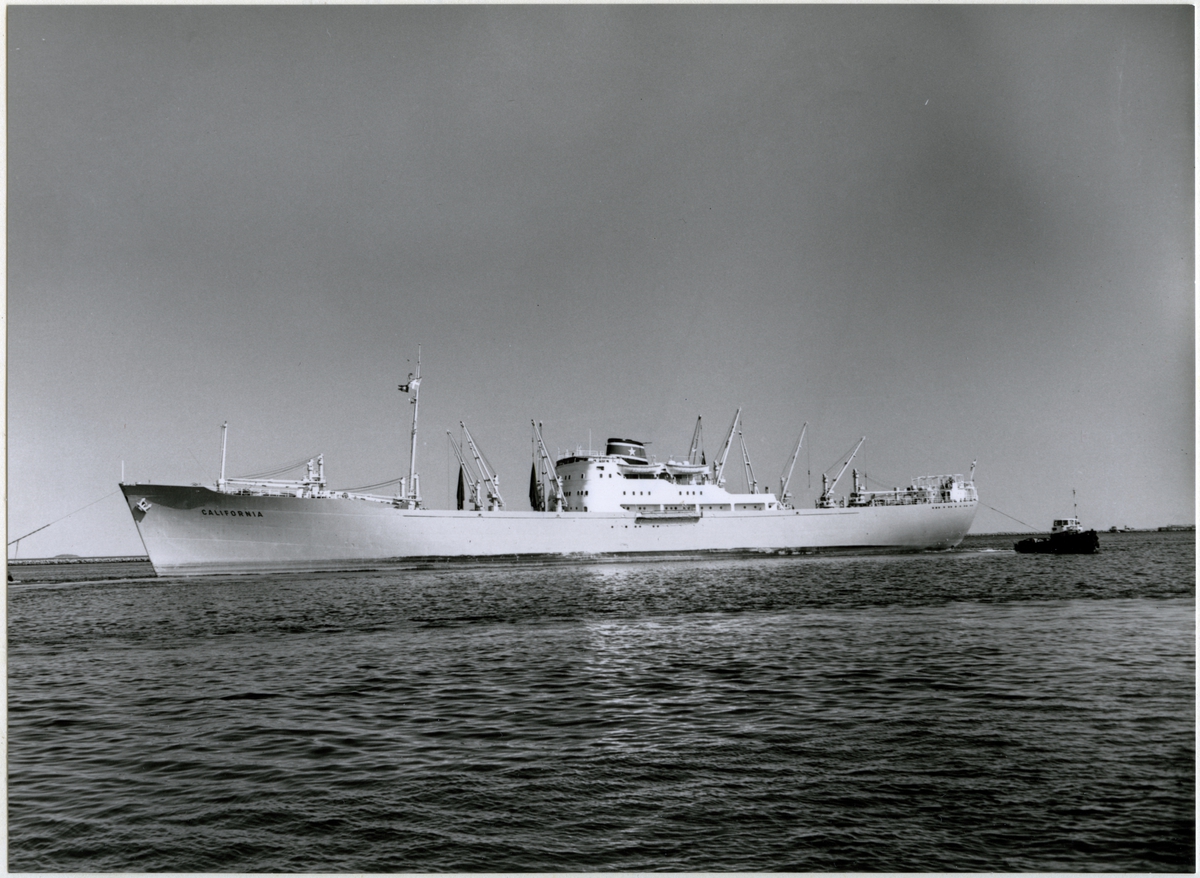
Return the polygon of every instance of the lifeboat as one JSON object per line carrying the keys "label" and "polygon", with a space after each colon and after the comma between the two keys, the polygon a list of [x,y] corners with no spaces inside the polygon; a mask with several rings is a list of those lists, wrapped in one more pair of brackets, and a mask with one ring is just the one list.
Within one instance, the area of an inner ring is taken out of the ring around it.
{"label": "lifeboat", "polygon": [[707,472],[708,468],[706,464],[693,464],[684,462],[668,461],[666,465],[666,469],[669,474],[677,477],[682,476],[684,477],[698,475]]}
{"label": "lifeboat", "polygon": [[655,463],[634,464],[626,463],[620,463],[619,468],[621,473],[628,476],[648,478],[653,477],[657,477],[667,472],[667,466],[663,464]]}

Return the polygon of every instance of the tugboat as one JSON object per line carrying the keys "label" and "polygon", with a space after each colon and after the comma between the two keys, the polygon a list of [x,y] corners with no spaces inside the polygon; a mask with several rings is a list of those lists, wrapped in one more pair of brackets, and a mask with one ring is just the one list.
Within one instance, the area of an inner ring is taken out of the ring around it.
{"label": "tugboat", "polygon": [[1054,519],[1049,537],[1043,538],[1027,538],[1014,544],[1015,551],[1022,553],[1060,554],[1095,554],[1099,552],[1099,540],[1095,530],[1084,531],[1077,518]]}

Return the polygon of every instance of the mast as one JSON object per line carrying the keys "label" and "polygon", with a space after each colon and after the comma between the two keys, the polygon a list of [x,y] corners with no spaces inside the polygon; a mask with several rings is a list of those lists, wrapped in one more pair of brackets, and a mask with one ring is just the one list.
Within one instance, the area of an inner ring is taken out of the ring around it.
{"label": "mast", "polygon": [[714,462],[714,483],[720,485],[722,482],[723,471],[725,464],[740,417],[740,406],[737,410],[726,439],[723,445],[717,461]]}
{"label": "mast", "polygon": [[218,490],[223,491],[225,487],[226,477],[225,479],[226,467],[226,449],[227,429],[228,423],[226,420],[222,426],[222,446],[221,465],[220,478],[218,484]]}
{"label": "mast", "polygon": [[409,373],[407,383],[399,385],[399,391],[412,394],[411,403],[413,407],[410,450],[410,466],[407,484],[402,491],[402,497],[408,508],[415,508],[420,505],[419,483],[415,465],[418,426],[420,371],[420,345],[418,345],[418,353],[416,374]]}
{"label": "mast", "polygon": [[787,490],[794,468],[795,463],[805,435],[807,424],[805,423],[803,427],[794,452],[788,465],[785,475],[781,476],[780,501],[785,503],[790,497]]}

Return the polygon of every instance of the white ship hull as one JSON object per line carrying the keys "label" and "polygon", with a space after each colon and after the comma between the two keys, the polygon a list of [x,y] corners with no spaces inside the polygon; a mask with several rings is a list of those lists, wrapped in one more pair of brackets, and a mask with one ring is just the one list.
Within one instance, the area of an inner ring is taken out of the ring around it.
{"label": "white ship hull", "polygon": [[158,485],[121,485],[147,552],[158,574],[175,575],[377,568],[423,560],[587,555],[612,556],[673,553],[898,549],[902,550],[943,549],[957,545],[970,528],[978,505],[974,498],[939,503],[748,511],[710,510],[673,517],[620,512],[461,511],[399,508],[394,505],[359,499],[297,497],[223,493],[206,488]]}

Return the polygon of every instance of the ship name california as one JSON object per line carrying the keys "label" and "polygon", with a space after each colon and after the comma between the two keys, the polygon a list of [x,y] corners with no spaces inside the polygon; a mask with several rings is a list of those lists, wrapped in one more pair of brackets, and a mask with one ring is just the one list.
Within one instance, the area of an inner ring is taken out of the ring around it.
{"label": "ship name california", "polygon": [[[847,494],[834,493],[864,440],[860,440],[832,479],[825,474],[815,504],[802,508],[794,504],[788,485],[806,434],[803,429],[776,491],[758,485],[740,429],[741,409],[736,412],[719,452],[709,461],[703,449],[702,423],[698,418],[688,454],[661,462],[650,457],[642,440],[609,438],[603,452],[580,448],[556,459],[547,450],[539,423],[532,423],[528,509],[509,510],[500,490],[500,480],[462,421],[460,443],[446,433],[460,467],[456,509],[431,509],[422,500],[416,458],[421,377],[419,352],[415,372],[399,389],[410,396],[412,415],[408,475],[399,479],[396,495],[327,490],[323,454],[306,462],[307,472],[299,479],[225,478],[225,434],[223,426],[221,475],[214,486],[122,483],[121,487],[150,560],[159,575],[175,575],[381,568],[399,564],[457,559],[608,558],[728,553],[950,549],[969,531],[978,505],[973,462],[969,474],[915,477],[907,486],[867,491],[856,468],[851,471]],[[725,466],[736,445],[741,455],[748,489],[742,494],[729,490]],[[203,527],[194,514],[207,517]]]}

